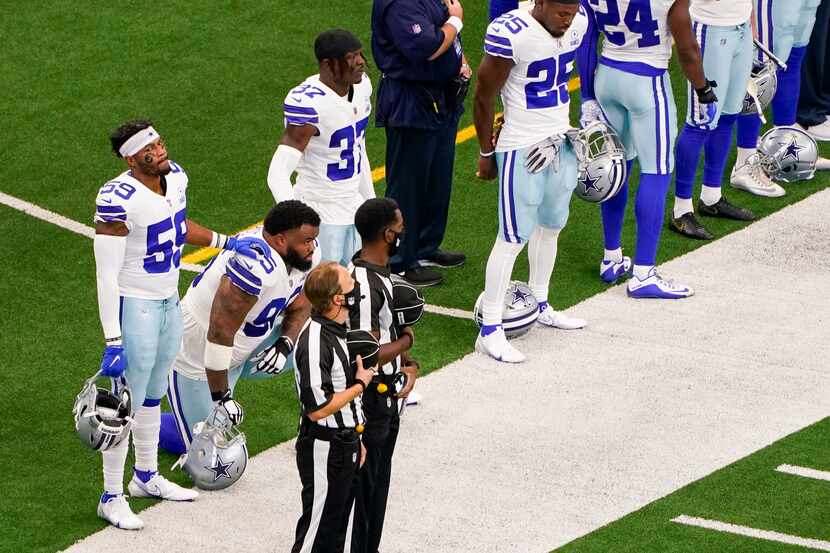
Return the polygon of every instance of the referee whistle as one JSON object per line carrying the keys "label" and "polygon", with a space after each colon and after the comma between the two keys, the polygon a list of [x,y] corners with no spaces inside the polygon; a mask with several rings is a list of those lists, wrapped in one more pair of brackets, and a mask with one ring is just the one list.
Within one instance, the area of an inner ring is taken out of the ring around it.
{"label": "referee whistle", "polygon": [[388,388],[388,386],[384,383],[380,383],[377,385],[377,389],[378,393],[383,394],[387,392]]}
{"label": "referee whistle", "polygon": [[355,429],[358,434],[362,434],[365,428],[363,424],[357,424],[355,428]]}

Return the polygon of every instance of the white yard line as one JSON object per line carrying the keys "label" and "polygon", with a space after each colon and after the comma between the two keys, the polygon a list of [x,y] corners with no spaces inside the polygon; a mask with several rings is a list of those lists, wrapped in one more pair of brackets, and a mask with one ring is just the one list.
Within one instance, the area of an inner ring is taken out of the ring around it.
{"label": "white yard line", "polygon": [[[523,365],[504,365],[474,353],[417,381],[424,400],[403,416],[396,451],[382,549],[386,553],[526,553],[548,551],[589,533],[827,416],[826,391],[830,386],[825,360],[830,357],[825,328],[830,305],[826,282],[830,267],[830,193],[829,189],[661,266],[663,272],[695,287],[696,297],[673,302],[627,299],[623,284],[572,307],[568,312],[590,321],[581,332],[536,328],[514,342],[529,358]],[[242,481],[222,492],[204,493],[192,504],[163,502],[140,513],[145,530],[131,533],[109,528],[80,541],[70,551],[194,551],[220,547],[254,553],[290,549],[301,504],[293,439],[254,456]],[[472,344],[476,333],[472,327],[452,338]],[[95,517],[95,497],[89,497],[88,517]],[[564,279],[556,280],[553,289],[569,285]],[[215,524],[215,513],[222,512],[223,524]]]}
{"label": "white yard line", "polygon": [[473,320],[474,316],[472,312],[454,308],[450,308],[431,304],[426,304],[424,310],[430,313],[465,319]]}
{"label": "white yard line", "polygon": [[783,464],[774,469],[778,472],[799,476],[807,478],[825,481],[830,481],[830,472],[813,469],[805,467]]}
{"label": "white yard line", "polygon": [[688,515],[681,515],[671,520],[675,523],[707,529],[759,539],[804,547],[816,550],[825,551],[830,551],[830,541],[801,537],[767,530],[763,530],[719,521],[687,516]]}

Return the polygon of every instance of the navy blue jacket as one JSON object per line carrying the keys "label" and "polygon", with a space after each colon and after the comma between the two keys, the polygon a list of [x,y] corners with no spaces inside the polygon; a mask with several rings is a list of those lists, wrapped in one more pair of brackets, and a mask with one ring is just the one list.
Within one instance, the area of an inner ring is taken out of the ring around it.
{"label": "navy blue jacket", "polygon": [[374,0],[372,17],[372,49],[375,62],[383,74],[377,91],[376,120],[377,126],[406,127],[432,130],[457,123],[463,111],[463,104],[456,105],[451,83],[460,71],[462,51],[460,38],[443,54],[432,61],[427,60],[446,38],[441,28],[448,18],[447,8],[441,0]]}

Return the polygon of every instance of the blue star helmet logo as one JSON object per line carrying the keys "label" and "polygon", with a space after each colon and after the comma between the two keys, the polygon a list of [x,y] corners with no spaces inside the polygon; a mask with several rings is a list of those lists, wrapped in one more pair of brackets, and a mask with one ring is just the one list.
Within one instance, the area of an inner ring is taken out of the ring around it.
{"label": "blue star helmet logo", "polygon": [[790,157],[794,158],[795,160],[799,160],[799,152],[806,148],[802,146],[799,146],[796,139],[793,137],[791,143],[786,147],[782,160]]}
{"label": "blue star helmet logo", "polygon": [[587,194],[590,190],[594,190],[597,192],[601,191],[597,184],[600,179],[599,177],[595,178],[591,177],[588,171],[586,171],[585,178],[581,182],[584,187],[584,192]]}
{"label": "blue star helmet logo", "polygon": [[512,297],[511,304],[514,305],[520,302],[525,306],[529,305],[528,298],[532,297],[525,293],[517,287],[512,290]]}
{"label": "blue star helmet logo", "polygon": [[223,463],[220,456],[218,454],[216,457],[216,463],[214,466],[206,467],[210,470],[214,472],[214,477],[213,481],[215,482],[221,478],[226,478],[231,479],[231,476],[229,472],[230,467],[236,462],[232,461],[229,463]]}

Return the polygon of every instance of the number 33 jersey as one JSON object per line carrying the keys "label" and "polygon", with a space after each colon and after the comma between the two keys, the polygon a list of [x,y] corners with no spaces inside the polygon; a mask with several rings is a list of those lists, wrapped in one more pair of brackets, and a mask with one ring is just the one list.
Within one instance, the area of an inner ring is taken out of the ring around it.
{"label": "number 33 jersey", "polygon": [[[176,370],[191,378],[205,379],[204,364],[204,351],[214,298],[224,275],[235,286],[248,295],[256,297],[256,301],[247,314],[234,337],[231,368],[241,365],[268,336],[281,319],[286,309],[301,293],[308,272],[288,267],[279,254],[269,246],[269,251],[260,253],[255,260],[232,251],[223,251],[195,278],[182,301],[184,328],[183,344],[175,363]],[[254,236],[264,239],[261,226],[242,233],[238,236]],[[320,259],[319,249],[315,249],[311,267],[317,266]]]}
{"label": "number 33 jersey", "polygon": [[126,171],[100,188],[96,200],[95,223],[122,222],[127,228],[125,259],[118,278],[120,296],[154,300],[166,299],[177,293],[182,249],[187,232],[186,215],[186,193],[188,177],[181,167],[170,161],[170,173],[163,177],[166,182],[166,194],[162,196],[152,191]]}
{"label": "number 33 jersey", "polygon": [[359,188],[363,173],[370,170],[364,158],[366,129],[370,119],[372,86],[368,76],[364,75],[361,82],[353,86],[351,93],[342,97],[320,81],[319,75],[313,75],[288,93],[284,102],[284,125],[313,125],[318,131],[309,141],[297,169],[295,196],[317,211],[323,222],[328,224],[349,225],[354,224],[354,213],[363,201]]}
{"label": "number 33 jersey", "polygon": [[562,37],[555,38],[532,16],[528,8],[520,7],[503,15],[491,22],[486,31],[484,51],[491,56],[512,59],[514,65],[501,91],[505,122],[496,145],[496,151],[503,152],[521,149],[532,145],[552,135],[564,132],[570,127],[568,81],[575,64],[576,52],[582,41],[588,27],[588,20],[582,7]]}

